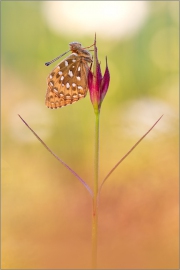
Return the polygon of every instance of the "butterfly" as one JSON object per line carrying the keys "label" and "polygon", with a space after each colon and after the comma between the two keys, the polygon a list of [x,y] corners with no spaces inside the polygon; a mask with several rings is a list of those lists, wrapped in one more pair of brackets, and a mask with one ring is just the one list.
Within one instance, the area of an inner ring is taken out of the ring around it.
{"label": "butterfly", "polygon": [[[66,52],[49,62],[45,63],[46,66],[50,65],[50,64],[58,59],[70,51],[73,52],[69,56],[59,63],[52,71],[47,78],[47,86],[48,84],[45,100],[45,104],[48,108],[55,109],[74,103],[86,96],[88,89],[88,75],[92,61],[92,56],[86,48],[82,48],[82,45],[78,42],[73,42],[69,44],[70,50]],[[86,47],[88,48],[92,46]]]}

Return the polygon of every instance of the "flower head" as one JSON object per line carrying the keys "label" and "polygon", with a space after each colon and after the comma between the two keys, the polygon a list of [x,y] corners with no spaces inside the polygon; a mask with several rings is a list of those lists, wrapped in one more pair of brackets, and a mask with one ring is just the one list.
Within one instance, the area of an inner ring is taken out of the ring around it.
{"label": "flower head", "polygon": [[110,75],[109,70],[107,64],[107,56],[106,59],[106,67],[105,72],[103,78],[101,72],[100,64],[98,60],[97,53],[96,41],[96,37],[95,36],[94,47],[94,55],[93,68],[93,72],[89,71],[88,78],[88,86],[89,88],[91,101],[93,105],[95,113],[100,112],[101,105],[104,98],[107,92],[109,84],[110,79]]}

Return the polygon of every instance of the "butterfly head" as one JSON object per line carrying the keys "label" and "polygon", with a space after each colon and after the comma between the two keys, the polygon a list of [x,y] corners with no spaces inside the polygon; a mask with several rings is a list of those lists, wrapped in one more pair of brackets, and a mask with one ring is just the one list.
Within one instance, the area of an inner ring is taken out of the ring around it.
{"label": "butterfly head", "polygon": [[70,50],[73,52],[76,52],[80,49],[82,49],[81,44],[82,43],[76,42],[72,42],[68,45],[70,46]]}
{"label": "butterfly head", "polygon": [[92,57],[88,50],[87,51],[84,47],[83,49],[81,43],[77,42],[72,42],[68,45],[70,45],[70,49],[72,52],[77,54],[78,55],[86,58],[86,61],[91,62],[92,62]]}

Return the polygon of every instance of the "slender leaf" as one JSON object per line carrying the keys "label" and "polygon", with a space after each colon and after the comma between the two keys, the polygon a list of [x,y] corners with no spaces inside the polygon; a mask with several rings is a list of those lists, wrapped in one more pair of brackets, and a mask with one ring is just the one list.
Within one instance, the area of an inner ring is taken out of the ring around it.
{"label": "slender leaf", "polygon": [[31,131],[42,144],[59,162],[63,165],[78,179],[85,187],[88,191],[93,198],[93,193],[91,189],[85,181],[72,169],[63,161],[55,154],[51,151],[51,150],[40,138],[33,130],[19,114],[18,115],[24,123]]}
{"label": "slender leaf", "polygon": [[100,193],[100,192],[102,188],[102,187],[106,181],[112,173],[122,162],[136,147],[146,136],[155,126],[160,120],[163,116],[164,115],[162,115],[149,130],[145,133],[135,145],[122,157],[119,161],[111,170],[107,175],[100,186],[99,191],[99,195]]}

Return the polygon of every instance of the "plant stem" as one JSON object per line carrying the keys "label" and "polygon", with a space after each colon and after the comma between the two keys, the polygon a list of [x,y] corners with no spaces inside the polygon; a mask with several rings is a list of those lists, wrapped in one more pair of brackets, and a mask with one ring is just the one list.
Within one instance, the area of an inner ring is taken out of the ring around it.
{"label": "plant stem", "polygon": [[95,112],[95,162],[94,167],[95,165],[94,172],[94,193],[92,209],[92,269],[96,269],[97,267],[97,244],[98,226],[98,185],[99,167],[99,115],[100,117],[99,111],[97,112]]}

